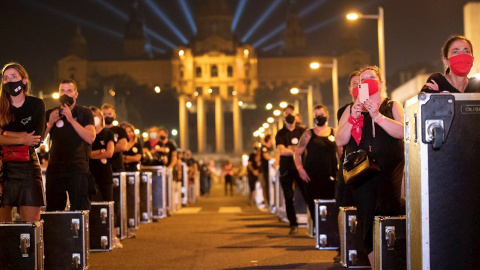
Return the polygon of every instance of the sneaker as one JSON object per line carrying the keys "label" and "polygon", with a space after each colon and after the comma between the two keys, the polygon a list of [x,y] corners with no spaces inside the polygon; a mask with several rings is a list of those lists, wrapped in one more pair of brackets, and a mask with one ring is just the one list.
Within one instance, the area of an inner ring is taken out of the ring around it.
{"label": "sneaker", "polygon": [[294,235],[298,234],[298,227],[296,226],[291,226],[290,230],[289,235]]}
{"label": "sneaker", "polygon": [[123,248],[123,244],[121,244],[119,239],[118,237],[114,237],[113,241],[112,239],[112,244],[113,248],[119,248],[119,249]]}

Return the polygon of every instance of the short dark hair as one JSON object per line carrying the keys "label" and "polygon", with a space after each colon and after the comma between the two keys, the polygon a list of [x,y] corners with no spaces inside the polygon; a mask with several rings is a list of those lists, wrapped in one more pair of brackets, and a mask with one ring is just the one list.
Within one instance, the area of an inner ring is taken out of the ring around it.
{"label": "short dark hair", "polygon": [[68,78],[63,79],[60,83],[61,84],[70,84],[70,83],[74,85],[75,87],[75,91],[78,91],[78,87],[76,81],[74,79]]}
{"label": "short dark hair", "polygon": [[360,74],[359,70],[355,70],[357,71],[353,71],[349,76],[348,81],[348,86],[350,86],[352,78],[357,77],[355,76],[360,76]]}
{"label": "short dark hair", "polygon": [[285,112],[288,108],[289,109],[295,110],[294,106],[290,104],[288,104],[284,109]]}

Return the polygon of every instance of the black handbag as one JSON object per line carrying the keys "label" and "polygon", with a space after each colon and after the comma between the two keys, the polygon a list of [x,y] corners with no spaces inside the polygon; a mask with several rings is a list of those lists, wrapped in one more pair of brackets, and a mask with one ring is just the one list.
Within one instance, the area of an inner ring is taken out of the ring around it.
{"label": "black handbag", "polygon": [[373,136],[370,142],[368,152],[362,149],[352,152],[345,156],[343,164],[343,173],[344,179],[346,184],[352,185],[360,180],[373,176],[380,171],[380,167],[373,154],[371,151],[372,144],[375,137],[375,129],[374,124],[372,119]]}

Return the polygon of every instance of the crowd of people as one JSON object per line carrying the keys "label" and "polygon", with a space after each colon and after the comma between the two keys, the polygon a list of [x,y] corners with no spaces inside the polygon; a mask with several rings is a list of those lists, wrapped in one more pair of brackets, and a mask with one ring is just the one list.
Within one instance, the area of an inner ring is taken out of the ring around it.
{"label": "crowd of people", "polygon": [[[405,214],[405,200],[402,196],[405,163],[404,150],[404,112],[402,104],[386,97],[385,85],[376,66],[367,66],[359,70],[352,72],[348,79],[348,86],[353,100],[337,111],[338,131],[328,126],[328,109],[323,105],[319,105],[314,108],[314,119],[308,119],[316,124],[311,130],[301,126],[301,117],[290,104],[283,111],[284,126],[275,136],[276,151],[279,155],[278,177],[284,194],[286,214],[290,224],[289,234],[298,234],[298,226],[294,204],[294,188],[299,189],[314,221],[314,199],[335,199],[337,207],[353,206],[357,208],[357,222],[369,260],[373,269],[373,222],[375,216],[396,216]],[[473,65],[473,48],[471,42],[463,36],[451,36],[442,48],[442,60],[446,68],[445,74],[435,73],[430,76],[420,92],[433,93],[445,92],[452,93],[467,93],[480,92],[480,81],[474,77],[467,77]],[[368,151],[374,156],[380,169],[377,173],[367,175],[351,184],[346,184],[344,177],[344,165],[345,157],[360,150]],[[248,175],[251,193],[249,203],[253,202],[256,181],[260,181],[265,191],[265,184],[261,172],[269,172],[262,166],[265,150],[261,149],[272,136],[267,134],[259,145],[255,145],[248,162]],[[365,100],[360,99],[359,85],[365,85],[368,90]]]}
{"label": "crowd of people", "polygon": [[[89,210],[91,201],[113,201],[113,172],[140,171],[140,164],[166,166],[174,171],[174,178],[182,179],[181,161],[188,165],[188,181],[193,182],[197,171],[200,177],[200,190],[202,195],[208,195],[212,184],[212,175],[216,174],[214,161],[194,160],[190,151],[178,151],[175,142],[169,139],[167,128],[151,127],[148,131],[148,140],[142,143],[132,124],[125,122],[117,126],[113,125],[116,115],[114,106],[104,103],[101,108],[80,106],[76,102],[79,94],[75,80],[65,79],[59,83],[60,106],[46,110],[43,100],[30,95],[31,83],[27,72],[22,65],[13,62],[5,65],[2,70],[2,83],[0,87],[0,144],[2,148],[2,158],[0,162],[0,221],[11,221],[12,206],[19,206],[21,219],[27,221],[40,220],[40,208],[46,205],[46,211],[65,210],[67,201],[67,192],[71,210]],[[388,216],[405,214],[405,206],[401,191],[404,174],[404,111],[401,104],[384,96],[385,85],[376,66],[367,66],[350,74],[347,82],[353,100],[337,111],[338,131],[327,124],[330,118],[327,107],[319,105],[313,109],[315,128],[308,129],[301,125],[301,117],[290,104],[283,110],[284,126],[275,136],[268,134],[256,145],[248,160],[249,205],[253,205],[257,180],[261,185],[265,202],[269,203],[269,166],[274,159],[285,200],[286,213],[290,226],[289,234],[294,235],[298,233],[298,224],[295,210],[294,189],[299,189],[314,219],[314,199],[336,199],[337,206],[356,206],[358,213],[358,222],[371,263],[373,258],[373,218],[378,215]],[[473,61],[473,48],[471,42],[463,36],[452,36],[442,48],[442,60],[446,68],[445,74],[435,73],[430,76],[421,91],[431,93],[445,92],[454,93],[480,92],[480,84],[477,79],[468,77]],[[345,157],[360,150],[369,151],[375,158],[380,168],[379,172],[347,185],[343,173],[343,161]],[[229,160],[222,165],[225,181],[225,195],[233,195],[233,177],[235,169]],[[368,86],[368,97],[362,101],[359,85]],[[46,187],[43,186],[40,164],[46,165]],[[48,135],[48,150],[41,144]]]}

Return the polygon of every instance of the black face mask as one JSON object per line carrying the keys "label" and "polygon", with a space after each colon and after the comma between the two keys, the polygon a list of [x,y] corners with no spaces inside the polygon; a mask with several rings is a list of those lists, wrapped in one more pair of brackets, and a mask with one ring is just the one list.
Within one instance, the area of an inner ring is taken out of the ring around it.
{"label": "black face mask", "polygon": [[4,84],[4,87],[9,95],[12,96],[16,96],[20,94],[25,88],[25,83],[24,85],[21,79],[20,81],[14,82],[9,82]]}
{"label": "black face mask", "polygon": [[326,123],[327,119],[327,117],[323,116],[318,116],[314,118],[314,123],[318,126],[322,126]]}
{"label": "black face mask", "polygon": [[289,124],[293,124],[295,121],[295,116],[294,116],[291,114],[290,114],[285,117],[285,121]]}
{"label": "black face mask", "polygon": [[114,118],[112,117],[105,117],[104,120],[105,120],[105,124],[108,125],[112,124],[114,120]]}
{"label": "black face mask", "polygon": [[73,104],[74,102],[73,98],[65,94],[59,97],[60,104],[61,103],[63,105],[69,106]]}
{"label": "black face mask", "polygon": [[160,140],[162,141],[166,139],[166,136],[160,136]]}

